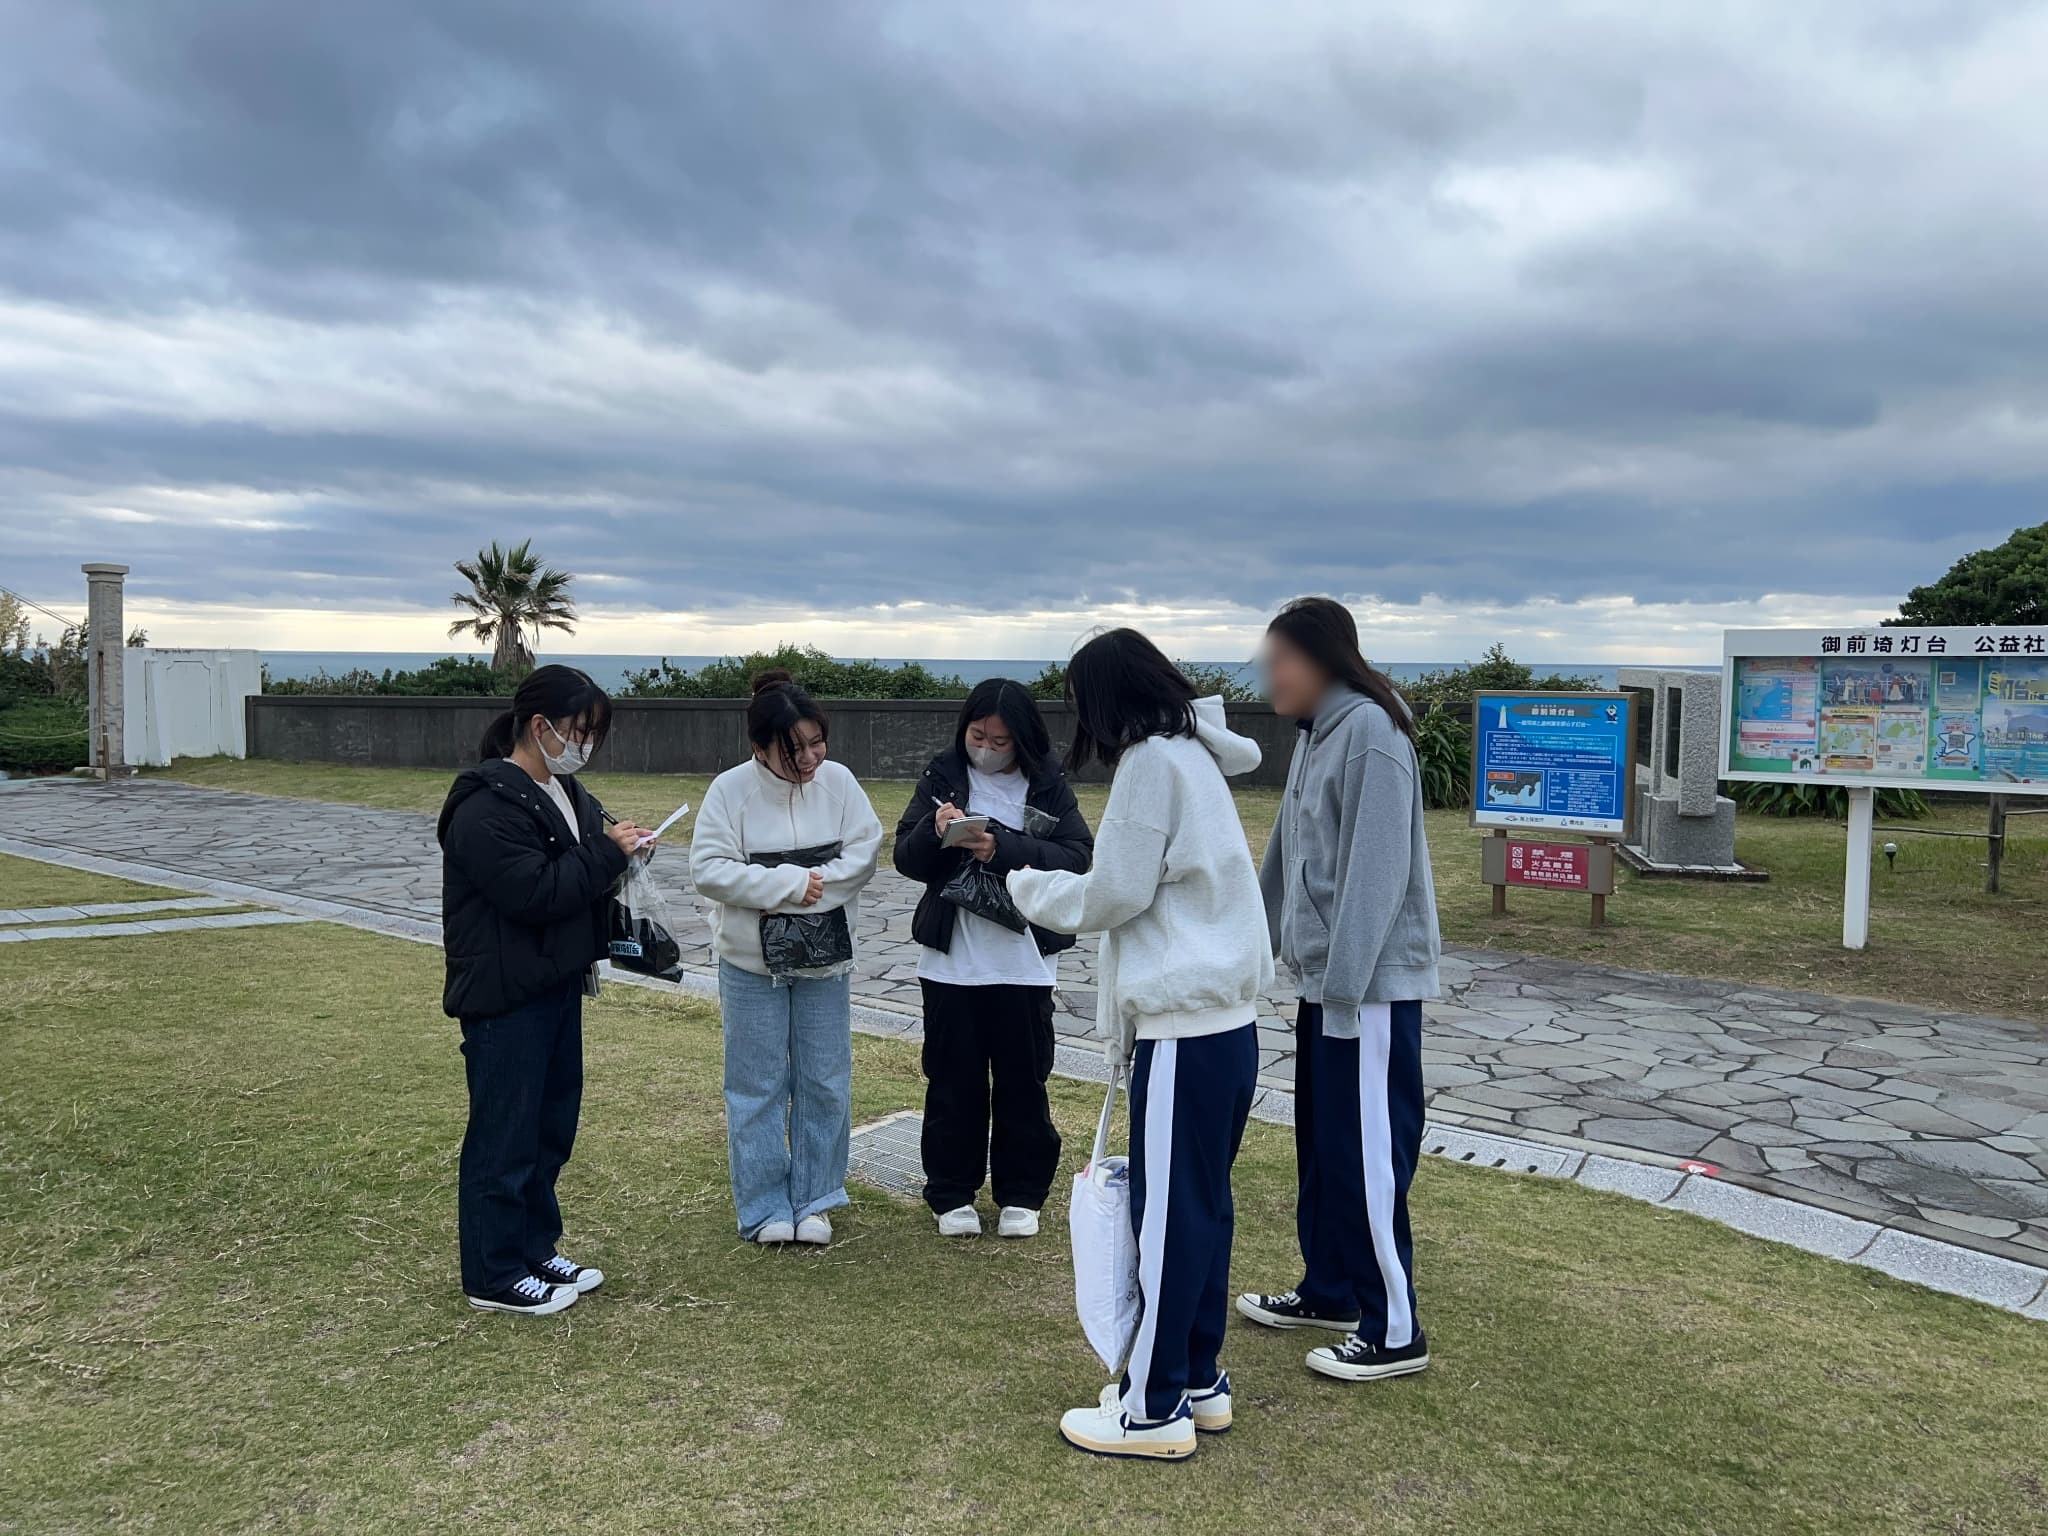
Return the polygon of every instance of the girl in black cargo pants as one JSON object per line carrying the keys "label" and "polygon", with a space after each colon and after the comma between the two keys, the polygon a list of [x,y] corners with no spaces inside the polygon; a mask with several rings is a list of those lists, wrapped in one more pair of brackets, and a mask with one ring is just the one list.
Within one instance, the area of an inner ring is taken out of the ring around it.
{"label": "girl in black cargo pants", "polygon": [[[1058,1165],[1060,1138],[1051,1121],[1045,1086],[1053,1061],[1053,998],[1059,954],[1074,938],[1028,927],[1010,910],[1011,924],[962,906],[945,894],[950,881],[979,865],[1005,908],[1001,877],[1019,867],[1087,871],[1093,843],[1030,692],[1017,682],[992,678],[973,689],[957,718],[955,743],[929,763],[897,830],[894,861],[899,872],[926,885],[913,920],[913,935],[922,947],[918,970],[924,1003],[926,1098],[922,1150],[927,1182],[924,1194],[944,1236],[974,1236],[982,1230],[974,1202],[986,1175],[999,1210],[998,1235],[1032,1237]],[[942,843],[948,825],[968,815],[990,817],[987,829],[949,849]]]}

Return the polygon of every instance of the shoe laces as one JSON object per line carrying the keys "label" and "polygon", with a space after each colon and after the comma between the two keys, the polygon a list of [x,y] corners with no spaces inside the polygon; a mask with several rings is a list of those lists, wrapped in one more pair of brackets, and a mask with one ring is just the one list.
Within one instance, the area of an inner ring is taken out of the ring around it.
{"label": "shoe laces", "polygon": [[1301,1301],[1298,1292],[1294,1290],[1289,1290],[1266,1298],[1271,1302],[1280,1307],[1290,1308],[1299,1306]]}
{"label": "shoe laces", "polygon": [[529,1275],[514,1282],[513,1291],[524,1299],[535,1301],[546,1301],[550,1289],[548,1285],[536,1277]]}
{"label": "shoe laces", "polygon": [[578,1266],[556,1254],[547,1260],[540,1266],[541,1271],[551,1277],[558,1277],[565,1281],[573,1281]]}
{"label": "shoe laces", "polygon": [[1355,1359],[1368,1359],[1379,1354],[1379,1348],[1355,1332],[1347,1336],[1336,1352],[1340,1358]]}

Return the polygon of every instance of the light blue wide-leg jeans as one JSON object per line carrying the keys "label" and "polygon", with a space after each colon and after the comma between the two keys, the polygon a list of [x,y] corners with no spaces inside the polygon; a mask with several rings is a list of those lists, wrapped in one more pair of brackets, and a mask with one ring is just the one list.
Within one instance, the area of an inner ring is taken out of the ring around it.
{"label": "light blue wide-leg jeans", "polygon": [[730,1175],[740,1234],[750,1240],[770,1221],[794,1221],[848,1204],[845,1186],[851,1124],[850,977],[800,978],[784,985],[721,960],[719,978],[724,1040],[724,1078]]}

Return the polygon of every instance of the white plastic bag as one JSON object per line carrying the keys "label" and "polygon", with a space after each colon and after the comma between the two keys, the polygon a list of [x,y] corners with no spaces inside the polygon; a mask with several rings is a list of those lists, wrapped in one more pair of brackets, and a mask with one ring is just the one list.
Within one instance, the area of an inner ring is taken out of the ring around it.
{"label": "white plastic bag", "polygon": [[1137,1247],[1132,1221],[1132,1196],[1128,1158],[1106,1156],[1112,1112],[1124,1069],[1120,1064],[1112,1066],[1109,1085],[1089,1163],[1073,1177],[1069,1221],[1075,1276],[1077,1312],[1087,1338],[1107,1370],[1117,1374],[1126,1363],[1141,1313]]}

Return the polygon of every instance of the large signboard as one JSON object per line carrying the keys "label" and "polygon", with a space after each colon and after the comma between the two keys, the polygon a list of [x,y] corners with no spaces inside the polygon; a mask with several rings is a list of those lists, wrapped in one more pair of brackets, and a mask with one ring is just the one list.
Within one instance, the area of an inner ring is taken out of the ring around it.
{"label": "large signboard", "polygon": [[1725,638],[1721,775],[1726,779],[1793,783],[1820,779],[1854,785],[1994,793],[2048,794],[2048,628],[1876,628],[1872,629],[1727,631]]}
{"label": "large signboard", "polygon": [[1474,698],[1472,824],[1479,827],[1544,829],[1577,832],[1596,837],[1623,836],[1633,787],[1634,697],[1625,693],[1587,692],[1478,693]]}

